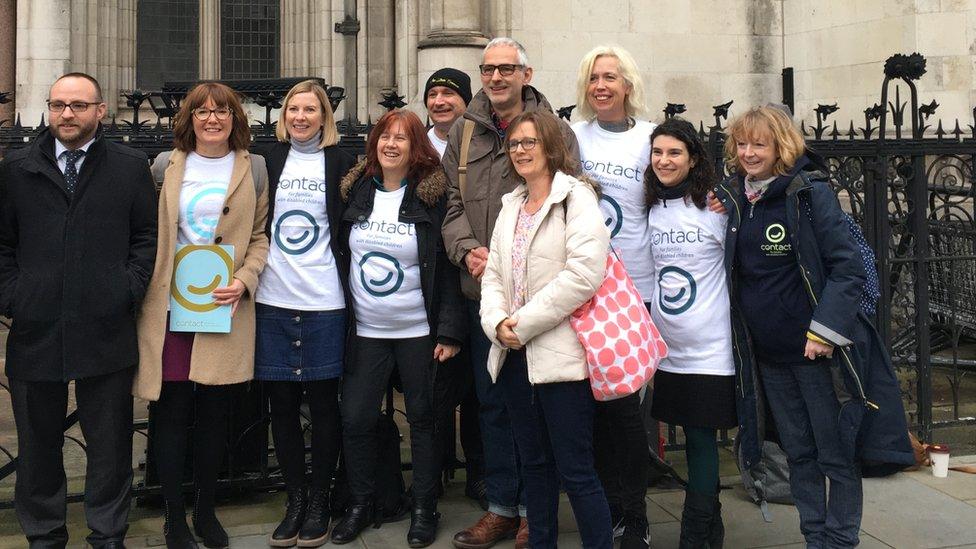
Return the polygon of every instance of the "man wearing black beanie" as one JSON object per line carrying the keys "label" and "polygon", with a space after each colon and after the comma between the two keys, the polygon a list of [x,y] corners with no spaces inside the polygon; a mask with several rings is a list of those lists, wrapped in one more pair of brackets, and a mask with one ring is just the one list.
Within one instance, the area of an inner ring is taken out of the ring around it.
{"label": "man wearing black beanie", "polygon": [[424,91],[425,103],[432,126],[428,133],[429,139],[442,157],[447,145],[447,134],[453,124],[465,111],[468,103],[472,97],[470,78],[466,73],[454,68],[442,68],[432,74],[427,80]]}

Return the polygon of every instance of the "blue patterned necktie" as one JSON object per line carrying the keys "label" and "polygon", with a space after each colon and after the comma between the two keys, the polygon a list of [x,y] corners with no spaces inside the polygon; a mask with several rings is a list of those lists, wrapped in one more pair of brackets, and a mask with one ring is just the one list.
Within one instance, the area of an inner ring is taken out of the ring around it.
{"label": "blue patterned necktie", "polygon": [[66,161],[66,167],[64,172],[64,176],[68,193],[73,196],[73,194],[78,182],[78,175],[76,163],[79,158],[85,154],[85,150],[71,150],[63,152],[62,156]]}

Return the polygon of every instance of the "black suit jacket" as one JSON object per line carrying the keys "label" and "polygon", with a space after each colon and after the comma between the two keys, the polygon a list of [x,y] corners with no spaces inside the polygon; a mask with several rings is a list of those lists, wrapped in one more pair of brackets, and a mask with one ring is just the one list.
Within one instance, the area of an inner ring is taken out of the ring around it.
{"label": "black suit jacket", "polygon": [[13,320],[7,344],[6,373],[11,378],[38,381],[64,381],[106,374],[138,364],[135,316],[153,270],[156,247],[157,223],[157,198],[146,154],[103,139],[100,129],[83,162],[74,196],[69,196],[54,154],[54,136],[45,128],[31,146],[11,152],[0,164],[0,312]]}

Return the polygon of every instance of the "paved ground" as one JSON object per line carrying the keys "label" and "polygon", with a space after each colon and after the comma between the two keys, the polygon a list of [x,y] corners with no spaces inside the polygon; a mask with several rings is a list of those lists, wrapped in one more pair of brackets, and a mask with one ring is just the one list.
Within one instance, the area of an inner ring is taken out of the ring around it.
{"label": "paved ground", "polygon": [[[861,548],[976,548],[976,475],[954,472],[946,479],[935,479],[927,469],[883,479],[865,480],[865,511],[862,525]],[[727,548],[804,547],[795,510],[792,506],[772,505],[773,523],[764,523],[757,507],[750,502],[734,476],[723,479],[732,487],[722,492]],[[222,505],[218,512],[232,538],[231,548],[267,548],[267,535],[275,527],[283,500],[283,494],[266,494],[252,497],[235,505]],[[647,499],[653,547],[661,549],[677,547],[683,493],[679,491],[650,490]],[[455,482],[450,485],[441,504],[442,522],[435,548],[448,548],[453,533],[477,519],[482,512],[461,494],[463,483]],[[162,546],[158,510],[135,508],[132,515],[132,526],[127,544],[131,548]],[[351,548],[385,548],[404,547],[408,521],[403,521],[367,531]],[[561,547],[580,547],[569,506],[564,497],[560,509]],[[25,542],[16,533],[15,519],[11,511],[0,511],[0,520],[5,536],[0,536],[0,547],[25,547]],[[80,547],[84,534],[81,504],[69,505],[72,527],[72,547]],[[953,459],[953,463],[976,463],[976,456]],[[507,542],[496,547],[510,549],[515,544]]]}
{"label": "paved ground", "polygon": [[[948,479],[936,479],[926,470],[865,481],[865,510],[862,525],[861,548],[976,548],[976,476],[952,471]],[[722,493],[728,548],[804,547],[795,510],[792,506],[772,505],[773,523],[764,523],[757,507],[748,500],[736,476],[731,454],[723,450],[721,472],[724,482],[731,487]],[[284,494],[253,494],[219,508],[218,513],[231,536],[231,548],[267,548],[267,537],[283,513]],[[652,546],[659,549],[677,547],[683,492],[651,489],[648,493],[648,516],[651,523]],[[436,548],[449,548],[453,533],[475,521],[481,514],[480,508],[462,495],[463,478],[448,485],[440,506],[443,516]],[[160,509],[148,507],[132,507],[128,547],[137,548],[162,546]],[[351,548],[404,548],[408,521],[368,530]],[[27,547],[12,510],[4,509],[0,511],[0,549]],[[84,469],[84,454],[75,442],[69,441],[65,444],[66,468],[71,493],[79,490]],[[0,389],[0,446],[16,454],[16,440],[7,392]],[[570,508],[564,497],[560,514],[561,547],[580,547]],[[68,505],[71,548],[81,548],[85,533],[82,503]],[[949,440],[955,449],[976,447],[970,427]],[[14,475],[0,481],[0,501],[11,499]],[[135,466],[144,454],[144,439],[136,435],[134,458]],[[668,454],[679,472],[684,473],[681,453]],[[134,405],[136,417],[145,417],[146,404],[138,400]],[[953,463],[976,463],[976,456],[953,458]],[[2,368],[2,345],[6,334],[0,328],[0,372]],[[943,394],[937,401],[946,408],[949,403]],[[967,397],[964,401],[976,408],[976,398]],[[511,549],[514,543],[507,542],[496,547]],[[77,427],[68,434],[81,439]],[[7,458],[0,456],[1,465]]]}

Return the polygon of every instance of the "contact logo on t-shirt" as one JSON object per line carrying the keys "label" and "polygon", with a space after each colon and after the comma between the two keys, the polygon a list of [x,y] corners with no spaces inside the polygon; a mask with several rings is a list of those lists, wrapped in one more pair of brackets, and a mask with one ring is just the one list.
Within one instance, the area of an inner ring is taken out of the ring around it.
{"label": "contact logo on t-shirt", "polygon": [[605,224],[610,231],[613,245],[618,251],[627,271],[645,302],[651,302],[654,284],[647,230],[647,209],[644,176],[649,164],[650,151],[649,137],[654,128],[654,124],[638,120],[632,128],[623,132],[612,132],[602,129],[596,121],[578,122],[572,125],[580,146],[581,166],[585,175],[599,183],[601,187],[600,205]]}
{"label": "contact logo on t-shirt", "polygon": [[338,310],[345,307],[345,300],[331,246],[330,229],[327,204],[327,183],[325,177],[325,156],[322,152],[304,153],[290,149],[276,186],[271,223],[271,242],[267,264],[261,275],[255,300],[263,304],[290,309],[312,311]]}
{"label": "contact logo on t-shirt", "polygon": [[231,152],[221,158],[208,158],[191,151],[187,156],[179,198],[179,211],[177,244],[205,245],[213,243],[221,216],[235,160],[235,153]]}
{"label": "contact logo on t-shirt", "polygon": [[697,294],[697,284],[693,276],[685,270],[679,267],[671,265],[660,269],[657,280],[660,288],[659,299],[659,305],[662,312],[671,315],[678,315],[686,311],[694,304]]}
{"label": "contact logo on t-shirt", "polygon": [[[300,255],[312,249],[318,240],[321,229],[312,215],[305,211],[296,209],[282,213],[274,225],[274,240],[276,245],[285,253],[293,255]],[[290,229],[291,236],[282,235],[282,226]]]}
{"label": "contact logo on t-shirt", "polygon": [[604,216],[605,225],[611,230],[611,238],[615,237],[619,232],[623,224],[623,214],[620,206],[618,202],[608,195],[605,194],[600,197],[600,206]]}
{"label": "contact logo on t-shirt", "polygon": [[407,187],[402,187],[395,191],[376,190],[373,202],[373,208],[368,218],[356,222],[350,231],[349,242],[352,262],[350,266],[350,284],[356,310],[357,334],[364,337],[383,338],[421,337],[430,333],[421,285],[418,243],[414,224],[399,221],[399,212]]}
{"label": "contact logo on t-shirt", "polygon": [[376,297],[384,297],[394,293],[401,287],[404,279],[404,272],[396,258],[383,252],[373,251],[363,255],[359,262],[360,272],[360,282],[364,290]]}
{"label": "contact logo on t-shirt", "polygon": [[730,301],[726,284],[724,242],[727,220],[726,216],[697,208],[692,201],[669,200],[667,204],[659,203],[652,207],[649,217],[649,237],[655,269],[655,288],[650,310],[653,319],[669,348],[669,356],[660,363],[660,369],[673,373],[715,375],[730,375],[734,373],[731,349]]}
{"label": "contact logo on t-shirt", "polygon": [[209,242],[213,240],[219,217],[215,214],[222,209],[227,187],[227,183],[213,182],[199,182],[197,188],[192,193],[183,213],[187,226],[192,234],[200,241]]}

